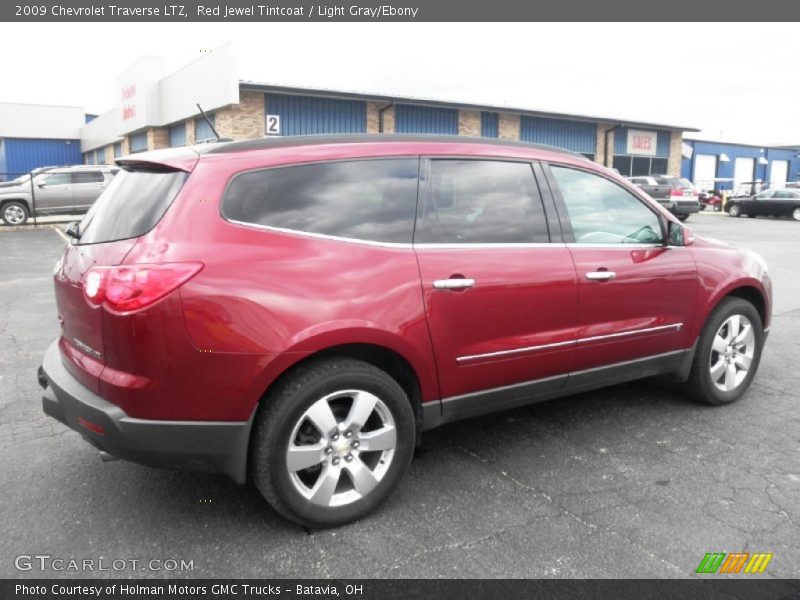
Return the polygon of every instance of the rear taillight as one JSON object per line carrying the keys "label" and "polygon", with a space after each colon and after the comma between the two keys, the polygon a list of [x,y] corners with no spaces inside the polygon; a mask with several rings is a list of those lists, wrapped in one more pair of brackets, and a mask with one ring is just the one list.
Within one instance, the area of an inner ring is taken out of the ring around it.
{"label": "rear taillight", "polygon": [[85,275],[83,281],[84,296],[91,305],[104,307],[113,312],[120,313],[129,313],[148,307],[161,299],[185,283],[203,268],[203,263],[187,263],[142,264],[124,265],[109,267],[93,267]]}
{"label": "rear taillight", "polygon": [[670,196],[677,197],[682,197],[684,194],[683,190],[679,188],[672,188],[670,192]]}

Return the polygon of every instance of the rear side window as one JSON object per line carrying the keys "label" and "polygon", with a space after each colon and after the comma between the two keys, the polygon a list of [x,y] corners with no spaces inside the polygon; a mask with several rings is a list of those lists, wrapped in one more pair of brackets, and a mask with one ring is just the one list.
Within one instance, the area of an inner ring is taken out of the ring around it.
{"label": "rear side window", "polygon": [[76,184],[89,183],[96,183],[104,181],[104,177],[102,172],[96,171],[79,171],[72,173],[72,182]]}
{"label": "rear side window", "polygon": [[81,233],[79,244],[87,244],[113,241],[141,236],[156,225],[172,202],[187,176],[183,171],[121,170],[94,204],[81,223]]}
{"label": "rear side window", "polygon": [[549,241],[547,227],[539,194],[530,163],[481,160],[463,160],[435,159],[430,161],[430,170],[415,234],[415,243],[544,243]]}
{"label": "rear side window", "polygon": [[418,158],[332,162],[276,168],[244,173],[235,177],[227,189],[222,204],[222,216],[232,221],[273,227],[303,232],[385,243],[411,243],[416,205],[418,170]]}

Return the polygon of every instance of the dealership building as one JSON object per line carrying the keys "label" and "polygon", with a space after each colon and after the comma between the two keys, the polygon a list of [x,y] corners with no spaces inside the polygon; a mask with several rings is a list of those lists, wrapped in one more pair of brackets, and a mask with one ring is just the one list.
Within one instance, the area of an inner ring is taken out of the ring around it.
{"label": "dealership building", "polygon": [[[171,74],[166,74],[163,58],[144,57],[115,79],[115,104],[109,111],[96,117],[65,107],[26,106],[15,119],[12,114],[21,105],[0,105],[0,173],[23,173],[37,166],[82,162],[88,164],[111,164],[120,156],[143,151],[194,144],[215,139],[209,120],[221,138],[254,139],[270,136],[347,133],[429,134],[493,138],[546,144],[580,153],[625,175],[661,174],[691,175],[706,148],[684,139],[684,133],[698,131],[692,127],[611,118],[555,113],[527,109],[353,92],[280,86],[240,79],[234,45],[226,45]],[[795,152],[785,170],[793,180],[798,168]],[[766,160],[783,160],[793,151],[779,152],[770,150]],[[727,174],[720,151],[715,172]],[[735,165],[740,154],[726,152]],[[198,103],[207,114],[208,120],[199,113]]]}

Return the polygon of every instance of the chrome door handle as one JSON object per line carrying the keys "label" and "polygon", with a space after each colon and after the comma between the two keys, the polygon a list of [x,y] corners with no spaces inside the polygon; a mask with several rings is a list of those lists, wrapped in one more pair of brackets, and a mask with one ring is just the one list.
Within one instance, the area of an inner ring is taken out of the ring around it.
{"label": "chrome door handle", "polygon": [[460,278],[433,280],[433,287],[436,289],[462,289],[474,287],[476,283],[474,279]]}
{"label": "chrome door handle", "polygon": [[614,279],[616,275],[615,272],[609,271],[596,271],[592,272],[587,272],[585,276],[587,280],[596,281],[605,281]]}

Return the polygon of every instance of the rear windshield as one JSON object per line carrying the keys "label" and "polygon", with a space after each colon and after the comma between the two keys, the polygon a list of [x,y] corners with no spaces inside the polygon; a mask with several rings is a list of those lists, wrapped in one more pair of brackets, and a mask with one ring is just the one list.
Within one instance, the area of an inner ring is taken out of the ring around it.
{"label": "rear windshield", "polygon": [[181,171],[121,170],[94,204],[81,223],[79,244],[88,244],[108,242],[137,237],[146,233],[156,225],[168,208],[177,194],[188,175]]}

